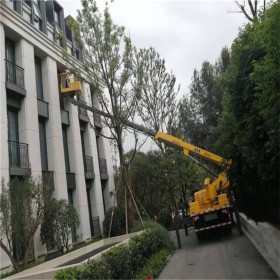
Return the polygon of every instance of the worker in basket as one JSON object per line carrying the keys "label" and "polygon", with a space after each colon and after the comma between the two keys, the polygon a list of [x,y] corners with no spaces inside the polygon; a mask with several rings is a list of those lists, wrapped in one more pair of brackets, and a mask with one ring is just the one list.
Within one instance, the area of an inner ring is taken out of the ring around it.
{"label": "worker in basket", "polygon": [[71,73],[69,69],[66,68],[64,72],[65,82],[65,88],[71,87],[70,86],[70,82],[74,82],[74,77],[72,73]]}

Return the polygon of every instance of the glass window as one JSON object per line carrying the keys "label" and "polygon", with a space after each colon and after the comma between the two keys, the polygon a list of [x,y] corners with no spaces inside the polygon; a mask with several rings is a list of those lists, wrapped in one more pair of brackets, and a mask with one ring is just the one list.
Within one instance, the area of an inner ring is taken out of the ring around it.
{"label": "glass window", "polygon": [[43,119],[39,119],[39,133],[40,143],[41,161],[42,169],[43,171],[47,171],[48,169],[48,165],[47,150],[46,133],[45,126],[45,122]]}
{"label": "glass window", "polygon": [[64,149],[65,165],[66,173],[69,173],[70,171],[69,154],[68,148],[67,133],[67,129],[66,127],[62,127],[63,143]]}
{"label": "glass window", "polygon": [[59,12],[55,11],[54,12],[55,22],[60,28],[60,21]]}
{"label": "glass window", "polygon": [[5,38],[5,42],[6,58],[7,60],[12,63],[15,64],[15,43],[9,39],[7,38]]}
{"label": "glass window", "polygon": [[12,110],[8,110],[8,138],[11,142],[12,141],[18,142],[18,115],[17,111]]}
{"label": "glass window", "polygon": [[8,61],[6,65],[6,77],[7,81],[11,82],[15,84],[16,82],[16,76],[15,57],[15,43],[7,38],[5,38],[5,52],[6,60]]}
{"label": "glass window", "polygon": [[33,4],[33,11],[34,21],[33,23],[35,27],[39,30],[42,30],[42,18],[39,4],[37,1],[34,1]]}
{"label": "glass window", "polygon": [[79,59],[79,50],[75,48],[75,58],[78,59]]}
{"label": "glass window", "polygon": [[12,165],[18,165],[19,163],[19,154],[18,145],[17,143],[19,138],[18,127],[18,112],[14,110],[8,109],[7,113],[8,115],[8,140],[12,142],[10,142],[9,153],[10,163],[12,163]]}
{"label": "glass window", "polygon": [[43,93],[42,73],[41,63],[41,59],[40,58],[35,56],[35,66],[36,84],[37,98],[41,100],[44,100]]}
{"label": "glass window", "polygon": [[16,1],[14,0],[6,0],[6,3],[8,7],[14,10],[16,10]]}

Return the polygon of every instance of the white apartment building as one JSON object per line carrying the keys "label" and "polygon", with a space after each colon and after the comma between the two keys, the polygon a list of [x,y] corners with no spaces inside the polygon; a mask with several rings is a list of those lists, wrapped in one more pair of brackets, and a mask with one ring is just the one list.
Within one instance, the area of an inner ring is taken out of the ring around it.
{"label": "white apartment building", "polygon": [[[66,70],[62,55],[63,48],[71,55],[76,66],[80,65],[83,58],[82,52],[75,44],[72,31],[65,24],[70,17],[64,18],[64,9],[56,0],[31,0],[27,1],[11,0],[0,0],[0,120],[1,128],[0,178],[8,182],[10,178],[32,174],[35,178],[39,176],[43,178],[47,175],[53,179],[54,189],[54,195],[56,199],[66,199],[73,204],[79,214],[81,222],[72,238],[72,242],[79,242],[91,239],[102,232],[102,223],[104,219],[104,212],[112,206],[113,200],[110,194],[114,189],[114,181],[110,143],[95,132],[100,131],[105,132],[100,117],[84,111],[73,105],[60,92],[58,75]],[[98,107],[93,85],[90,85],[83,79],[81,83],[83,101]],[[36,259],[49,251],[46,246],[41,244],[39,231],[35,235],[32,258]],[[0,248],[0,273],[11,266],[10,260],[4,251]],[[15,250],[16,258],[21,258],[20,253]],[[66,36],[66,40],[61,40],[62,31]],[[95,129],[90,128],[92,123]]]}

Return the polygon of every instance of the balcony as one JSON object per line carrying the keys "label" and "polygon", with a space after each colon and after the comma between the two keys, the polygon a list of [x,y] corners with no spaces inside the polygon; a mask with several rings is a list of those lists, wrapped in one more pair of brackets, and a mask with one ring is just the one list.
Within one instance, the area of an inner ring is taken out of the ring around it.
{"label": "balcony", "polygon": [[99,159],[99,164],[100,172],[100,176],[101,180],[108,180],[109,178],[108,174],[107,165],[106,159],[100,158]]}
{"label": "balcony", "polygon": [[[79,106],[78,105],[78,110],[79,118],[80,120],[88,123],[90,122],[87,112],[87,110]],[[86,104],[84,101],[80,100],[79,101],[84,103]]]}
{"label": "balcony", "polygon": [[38,115],[47,119],[49,118],[49,112],[48,103],[42,100],[38,99],[37,98],[37,103]]}
{"label": "balcony", "polygon": [[61,114],[61,123],[66,125],[70,125],[69,112],[61,108],[60,110]]}
{"label": "balcony", "polygon": [[75,173],[66,173],[67,187],[67,189],[76,189]]}
{"label": "balcony", "polygon": [[5,59],[6,65],[6,85],[7,91],[16,96],[20,97],[24,97],[26,96],[26,92],[24,82],[24,69],[6,60]]}
{"label": "balcony", "polygon": [[13,141],[8,141],[9,147],[9,159],[10,171],[10,175],[21,176],[29,175],[31,172],[29,160],[28,149],[28,144],[21,143]]}
{"label": "balcony", "polygon": [[102,124],[101,117],[99,114],[95,113],[93,114],[94,116],[94,124],[96,128],[98,128],[102,129],[103,128]]}
{"label": "balcony", "polygon": [[85,178],[88,179],[94,179],[95,177],[93,163],[93,158],[90,156],[84,156],[84,162]]}

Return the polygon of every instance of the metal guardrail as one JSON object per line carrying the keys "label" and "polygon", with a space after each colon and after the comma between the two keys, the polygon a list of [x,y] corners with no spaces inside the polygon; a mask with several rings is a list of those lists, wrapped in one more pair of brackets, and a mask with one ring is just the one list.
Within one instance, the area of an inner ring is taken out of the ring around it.
{"label": "metal guardrail", "polygon": [[28,168],[30,167],[29,162],[28,148],[28,144],[16,142],[14,141],[8,141],[9,143],[9,160],[10,166],[18,167],[23,168]]}
{"label": "metal guardrail", "polygon": [[6,81],[16,85],[21,88],[24,89],[25,85],[24,84],[24,70],[22,67],[18,66],[11,62],[5,59],[6,65]]}
{"label": "metal guardrail", "polygon": [[101,235],[101,230],[100,225],[99,216],[95,216],[97,217],[92,217],[90,220],[90,222],[91,234],[93,238],[100,237]]}

